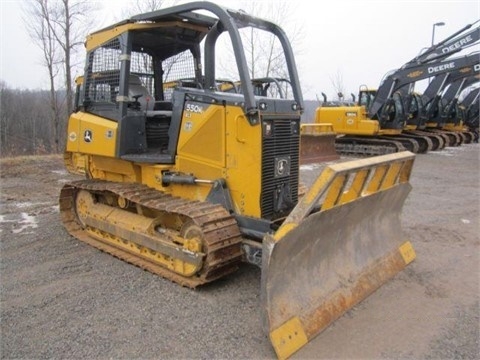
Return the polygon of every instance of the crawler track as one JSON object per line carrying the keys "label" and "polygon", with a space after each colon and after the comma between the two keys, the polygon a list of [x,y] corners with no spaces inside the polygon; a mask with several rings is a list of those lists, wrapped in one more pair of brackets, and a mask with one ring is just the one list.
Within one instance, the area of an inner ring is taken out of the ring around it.
{"label": "crawler track", "polygon": [[426,131],[419,130],[415,129],[417,130],[405,130],[404,133],[408,135],[419,136],[425,137],[429,139],[432,144],[432,146],[431,150],[435,151],[438,150],[444,149],[448,140],[447,138],[447,140],[443,137],[440,135]]}
{"label": "crawler track", "polygon": [[460,146],[463,142],[463,137],[460,133],[453,131],[449,131],[440,129],[432,128],[428,128],[424,130],[427,131],[433,134],[439,135],[445,138],[447,148],[448,147],[453,147]]}
{"label": "crawler track", "polygon": [[[231,273],[237,269],[242,258],[241,237],[236,221],[222,206],[205,202],[191,201],[171,196],[141,184],[108,182],[95,180],[83,180],[65,184],[60,195],[60,211],[62,220],[67,230],[71,235],[80,240],[125,261],[182,285],[192,288],[212,281]],[[116,221],[130,217],[140,220],[122,227]],[[92,205],[79,205],[84,196],[93,198]],[[195,269],[194,273],[187,276],[181,272],[182,267]],[[201,239],[201,246],[197,251],[190,244]],[[102,217],[103,213],[118,213],[116,220],[111,221],[112,215]],[[146,248],[145,243],[149,243],[153,245]],[[142,230],[140,223],[146,224]],[[120,207],[117,203],[125,205]]]}
{"label": "crawler track", "polygon": [[335,141],[336,150],[339,154],[346,155],[371,156],[384,155],[404,151],[406,150],[405,146],[399,141],[392,139],[384,139],[372,137],[352,136],[337,137]]}

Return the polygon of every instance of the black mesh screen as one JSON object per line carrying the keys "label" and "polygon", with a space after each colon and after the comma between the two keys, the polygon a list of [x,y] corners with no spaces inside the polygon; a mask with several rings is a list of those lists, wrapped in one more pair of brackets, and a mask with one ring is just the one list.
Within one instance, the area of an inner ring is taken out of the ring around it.
{"label": "black mesh screen", "polygon": [[299,120],[283,119],[276,119],[271,121],[263,121],[262,162],[262,181],[261,206],[262,218],[273,220],[281,218],[289,214],[298,201],[299,156],[300,137],[299,130]]}
{"label": "black mesh screen", "polygon": [[98,48],[89,54],[89,66],[91,70],[87,72],[87,75],[85,81],[85,100],[93,103],[97,102],[106,103],[115,103],[119,89],[120,79],[120,63],[119,59],[120,53],[120,48],[118,39],[114,39],[103,46]]}

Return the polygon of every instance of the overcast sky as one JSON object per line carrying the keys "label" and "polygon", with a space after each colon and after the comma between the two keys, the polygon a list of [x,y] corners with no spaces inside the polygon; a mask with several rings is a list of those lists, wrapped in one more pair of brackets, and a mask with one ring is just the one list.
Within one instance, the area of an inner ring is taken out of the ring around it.
{"label": "overcast sky", "polygon": [[[333,98],[334,91],[333,80],[341,76],[348,98],[350,93],[358,93],[359,86],[364,84],[370,87],[377,87],[385,74],[390,71],[398,68],[414,57],[425,47],[431,45],[433,23],[444,22],[444,26],[435,27],[435,42],[442,40],[468,24],[476,22],[480,19],[480,0],[439,0],[435,1],[391,0],[375,1],[371,0],[326,0],[292,0],[291,14],[285,23],[280,24],[288,34],[295,28],[302,28],[304,37],[294,45],[296,52],[296,59],[305,99],[313,99],[323,91]],[[9,87],[36,89],[48,87],[46,69],[41,66],[41,53],[29,38],[22,20],[21,3],[28,4],[29,0],[0,0],[1,21],[0,44],[0,79],[6,82]],[[106,0],[99,1],[101,10],[97,11],[98,29],[120,20],[127,9],[135,0]],[[218,4],[237,9],[242,2],[234,0],[217,0]]]}

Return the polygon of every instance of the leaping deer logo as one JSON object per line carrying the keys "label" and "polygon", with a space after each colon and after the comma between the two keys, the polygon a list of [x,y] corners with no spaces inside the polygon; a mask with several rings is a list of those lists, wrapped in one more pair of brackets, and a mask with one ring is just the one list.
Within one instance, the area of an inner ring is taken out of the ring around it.
{"label": "leaping deer logo", "polygon": [[88,143],[92,142],[93,138],[93,134],[91,130],[85,130],[84,135],[84,141]]}

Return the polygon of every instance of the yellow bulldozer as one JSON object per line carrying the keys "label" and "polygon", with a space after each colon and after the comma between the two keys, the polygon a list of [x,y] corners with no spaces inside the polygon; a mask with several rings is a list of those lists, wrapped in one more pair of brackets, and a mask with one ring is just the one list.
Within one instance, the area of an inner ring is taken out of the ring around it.
{"label": "yellow bulldozer", "polygon": [[[59,201],[62,223],[72,236],[110,254],[181,285],[194,288],[229,275],[246,262],[261,267],[260,289],[264,330],[279,358],[288,358],[336,319],[400,271],[416,257],[411,243],[403,237],[400,219],[403,204],[411,188],[409,181],[415,155],[409,151],[328,165],[304,192],[300,191],[300,123],[303,101],[292,49],[284,31],[274,23],[208,2],[193,2],[138,15],[87,36],[85,72],[78,82],[75,109],[69,118],[65,162],[66,169],[85,178],[69,182],[61,190]],[[283,53],[293,97],[279,98],[255,94],[242,43],[242,32],[250,29],[275,38]],[[229,40],[234,53],[236,75],[242,91],[222,91],[216,79],[216,60],[222,52],[221,39]],[[170,86],[177,79],[190,79],[177,82],[179,86]]]}

